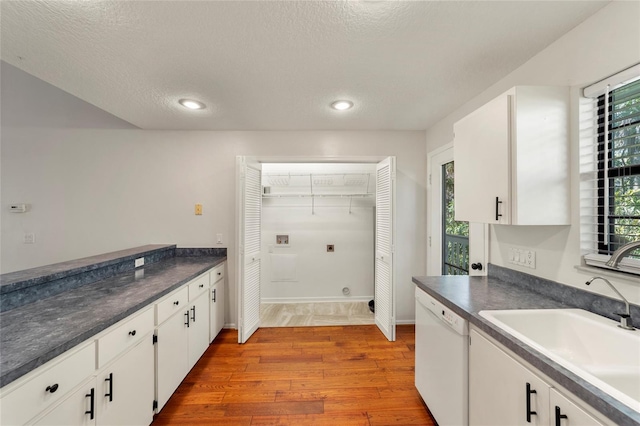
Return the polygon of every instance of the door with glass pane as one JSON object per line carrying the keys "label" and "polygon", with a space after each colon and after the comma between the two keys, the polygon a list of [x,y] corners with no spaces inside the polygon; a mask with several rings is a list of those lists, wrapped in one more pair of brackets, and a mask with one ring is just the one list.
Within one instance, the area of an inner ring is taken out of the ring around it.
{"label": "door with glass pane", "polygon": [[487,224],[472,223],[456,221],[455,216],[454,182],[455,166],[453,160],[453,144],[450,144],[428,155],[429,174],[427,186],[429,195],[429,210],[430,218],[429,223],[427,255],[427,275],[486,275],[486,266],[487,243],[486,238]]}
{"label": "door with glass pane", "polygon": [[442,275],[468,275],[469,267],[469,222],[455,220],[454,177],[454,162],[451,161],[441,166],[441,191],[443,199],[442,202]]}

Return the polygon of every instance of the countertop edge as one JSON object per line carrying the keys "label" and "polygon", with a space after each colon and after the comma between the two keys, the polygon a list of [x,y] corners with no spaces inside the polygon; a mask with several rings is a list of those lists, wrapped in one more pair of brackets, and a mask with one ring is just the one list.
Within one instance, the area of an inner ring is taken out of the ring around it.
{"label": "countertop edge", "polygon": [[[420,281],[420,277],[413,277],[412,281],[420,288],[460,316],[465,319],[524,360],[538,370],[571,392],[605,417],[619,424],[631,424],[640,425],[640,413],[635,412],[629,407],[604,392],[550,359],[535,349],[500,329],[482,317],[476,312],[471,312],[455,303],[435,289],[429,287]],[[574,308],[571,306],[563,305],[567,308]]]}
{"label": "countertop edge", "polygon": [[[56,280],[120,263],[131,260],[156,252],[176,249],[176,244],[156,244],[121,250],[106,254],[91,256],[75,260],[37,267],[26,270],[7,273],[0,276],[6,282],[0,282],[0,293],[2,294],[24,289],[50,281]],[[55,272],[41,273],[37,272],[48,268],[55,268]],[[27,273],[33,273],[32,277],[19,277]],[[109,257],[96,263],[94,259]],[[66,265],[76,265],[64,270]]]}

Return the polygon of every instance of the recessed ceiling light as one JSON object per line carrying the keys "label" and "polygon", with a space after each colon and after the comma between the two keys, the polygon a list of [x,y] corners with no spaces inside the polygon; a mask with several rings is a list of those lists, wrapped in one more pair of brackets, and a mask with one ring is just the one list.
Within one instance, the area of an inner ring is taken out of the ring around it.
{"label": "recessed ceiling light", "polygon": [[332,103],[331,106],[334,109],[342,111],[345,110],[349,109],[353,107],[353,102],[344,100],[340,100]]}
{"label": "recessed ceiling light", "polygon": [[187,99],[180,99],[178,102],[183,106],[189,109],[196,110],[202,109],[206,108],[205,104],[201,102],[193,100]]}

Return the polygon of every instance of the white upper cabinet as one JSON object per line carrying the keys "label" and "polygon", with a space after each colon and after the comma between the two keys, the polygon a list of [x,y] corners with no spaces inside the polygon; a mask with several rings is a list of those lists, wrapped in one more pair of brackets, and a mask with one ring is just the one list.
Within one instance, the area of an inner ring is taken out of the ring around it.
{"label": "white upper cabinet", "polygon": [[569,225],[570,199],[568,122],[569,110],[569,89],[565,87],[517,86],[491,101],[454,124],[455,198],[455,220],[495,224],[530,225]]}

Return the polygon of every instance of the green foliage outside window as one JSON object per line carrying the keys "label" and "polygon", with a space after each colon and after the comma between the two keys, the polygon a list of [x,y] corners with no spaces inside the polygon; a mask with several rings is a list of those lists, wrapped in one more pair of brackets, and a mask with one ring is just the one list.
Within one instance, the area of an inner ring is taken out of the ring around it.
{"label": "green foliage outside window", "polygon": [[468,237],[469,233],[469,222],[457,221],[454,218],[455,207],[454,196],[454,163],[450,162],[443,166],[444,185],[445,219],[445,234],[464,236]]}
{"label": "green foliage outside window", "polygon": [[610,252],[623,244],[640,239],[640,80],[619,88],[611,93],[610,138],[611,146],[609,154],[610,164],[609,181],[610,193],[612,200],[609,213],[613,229],[609,248]]}

